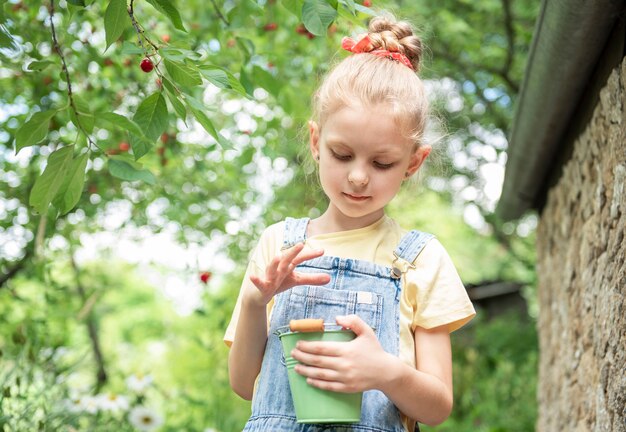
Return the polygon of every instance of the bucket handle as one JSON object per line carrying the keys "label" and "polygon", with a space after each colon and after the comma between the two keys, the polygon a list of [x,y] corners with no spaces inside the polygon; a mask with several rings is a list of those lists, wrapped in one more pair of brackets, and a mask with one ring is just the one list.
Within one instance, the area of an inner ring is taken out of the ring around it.
{"label": "bucket handle", "polygon": [[282,336],[281,335],[287,332],[323,332],[326,327],[340,327],[333,323],[324,323],[323,319],[304,319],[290,320],[289,325],[285,325],[278,328],[273,332],[278,336]]}
{"label": "bucket handle", "polygon": [[290,320],[289,327],[291,332],[324,332],[324,321],[321,317],[320,319],[306,319]]}

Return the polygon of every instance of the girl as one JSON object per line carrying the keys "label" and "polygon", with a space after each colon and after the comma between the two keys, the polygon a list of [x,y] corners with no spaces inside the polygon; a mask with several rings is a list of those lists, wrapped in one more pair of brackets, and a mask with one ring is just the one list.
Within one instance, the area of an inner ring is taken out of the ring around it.
{"label": "girl", "polygon": [[[421,80],[417,75],[422,45],[409,24],[378,16],[370,22],[368,34],[356,40],[344,38],[341,46],[353,53],[341,62],[328,75],[314,97],[314,118],[309,124],[311,154],[318,166],[321,185],[330,202],[324,214],[314,220],[289,218],[266,229],[249,263],[232,319],[224,339],[230,347],[229,372],[232,389],[244,399],[253,400],[252,414],[243,431],[416,431],[416,421],[432,425],[442,423],[451,413],[453,392],[449,333],[467,323],[475,314],[462,283],[446,251],[432,235],[417,231],[405,232],[383,211],[404,182],[417,172],[432,148],[422,141],[428,105]],[[295,367],[311,386],[338,392],[364,392],[361,423],[350,425],[297,425],[279,339],[273,332],[293,319],[322,318],[354,331],[357,337],[349,343],[300,342],[291,355],[302,364]]]}

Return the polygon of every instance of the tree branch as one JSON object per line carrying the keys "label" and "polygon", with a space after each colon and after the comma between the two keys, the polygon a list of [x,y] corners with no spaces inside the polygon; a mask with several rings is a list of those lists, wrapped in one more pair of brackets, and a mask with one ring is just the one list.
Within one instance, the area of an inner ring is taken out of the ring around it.
{"label": "tree branch", "polygon": [[511,7],[510,0],[502,0],[502,3],[504,11],[504,16],[505,20],[504,23],[507,39],[508,44],[507,57],[504,65],[503,70],[510,71],[513,62],[514,56],[515,37],[515,33],[513,25],[513,19]]}
{"label": "tree branch", "polygon": [[143,38],[147,43],[151,45],[155,52],[158,52],[158,48],[145,34],[145,32],[136,19],[134,13],[134,0],[131,0],[129,6],[128,10],[127,10],[132,22],[133,27],[134,27],[138,37],[139,44],[146,54],[149,55],[148,50],[144,45],[142,39]]}
{"label": "tree branch", "polygon": [[20,271],[24,268],[26,264],[30,259],[34,251],[30,248],[27,248],[24,257],[13,265],[8,271],[8,272],[0,276],[0,288],[2,288],[6,282],[12,278]]}
{"label": "tree branch", "polygon": [[452,54],[452,48],[443,44],[444,51],[439,51],[433,48],[433,57],[438,57],[443,59],[463,70],[482,70],[498,76],[506,83],[510,90],[516,94],[519,92],[519,84],[513,81],[508,74],[508,70],[491,66],[484,64],[479,65],[472,62],[460,60],[458,57]]}
{"label": "tree branch", "polygon": [[216,0],[211,0],[211,2],[215,10],[218,17],[219,18],[228,26],[230,25],[230,24],[226,18],[222,13],[215,1]]}
{"label": "tree branch", "polygon": [[[91,306],[88,311],[85,318],[94,356],[97,366],[96,383],[97,381],[96,392],[98,392],[107,381],[108,377],[105,369],[104,360],[100,344],[96,320],[91,310]],[[70,259],[75,275],[77,291],[84,305],[91,300],[87,296],[86,292],[80,281],[80,270],[76,262],[72,251],[70,251]],[[83,311],[87,308],[83,307]]]}
{"label": "tree branch", "polygon": [[62,65],[62,69],[68,89],[68,94],[70,106],[76,117],[77,121],[77,126],[86,137],[90,146],[94,146],[103,151],[91,138],[86,132],[80,123],[80,115],[74,101],[70,77],[65,58],[57,38],[54,22],[54,0],[50,0],[49,14],[54,51],[58,54],[61,59]]}

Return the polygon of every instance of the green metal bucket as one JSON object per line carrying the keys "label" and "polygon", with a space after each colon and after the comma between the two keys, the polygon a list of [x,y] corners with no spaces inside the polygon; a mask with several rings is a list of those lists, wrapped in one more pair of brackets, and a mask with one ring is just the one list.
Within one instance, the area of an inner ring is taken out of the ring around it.
{"label": "green metal bucket", "polygon": [[308,384],[305,377],[295,372],[294,368],[299,362],[291,357],[291,352],[299,340],[310,341],[328,341],[347,342],[355,338],[355,334],[350,330],[327,330],[322,332],[289,332],[281,334],[277,332],[281,341],[288,373],[289,383],[298,423],[356,423],[360,421],[362,397],[362,392],[356,393],[340,393],[319,389]]}

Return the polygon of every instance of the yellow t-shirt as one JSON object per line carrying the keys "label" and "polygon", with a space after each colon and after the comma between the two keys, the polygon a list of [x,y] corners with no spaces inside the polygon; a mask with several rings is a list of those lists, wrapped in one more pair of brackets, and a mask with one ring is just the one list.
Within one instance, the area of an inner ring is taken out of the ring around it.
{"label": "yellow t-shirt", "polygon": [[[447,252],[437,239],[433,238],[426,245],[413,264],[414,268],[410,269],[403,275],[400,305],[400,324],[399,357],[408,364],[416,368],[415,348],[413,332],[417,326],[427,329],[446,325],[451,332],[461,327],[474,317],[475,311],[462,282]],[[383,217],[368,227],[352,230],[318,235],[307,238],[305,248],[324,249],[325,255],[369,261],[390,268],[394,258],[393,253],[402,238],[408,231],[402,229],[394,220],[387,216]],[[262,235],[256,248],[252,254],[243,283],[249,283],[249,276],[253,274],[264,276],[267,264],[282,250],[285,221],[269,226]],[[235,331],[241,307],[241,291],[223,341],[230,347],[235,336]],[[268,305],[268,325],[273,305],[273,299]],[[410,425],[403,415],[405,426],[409,430]]]}

